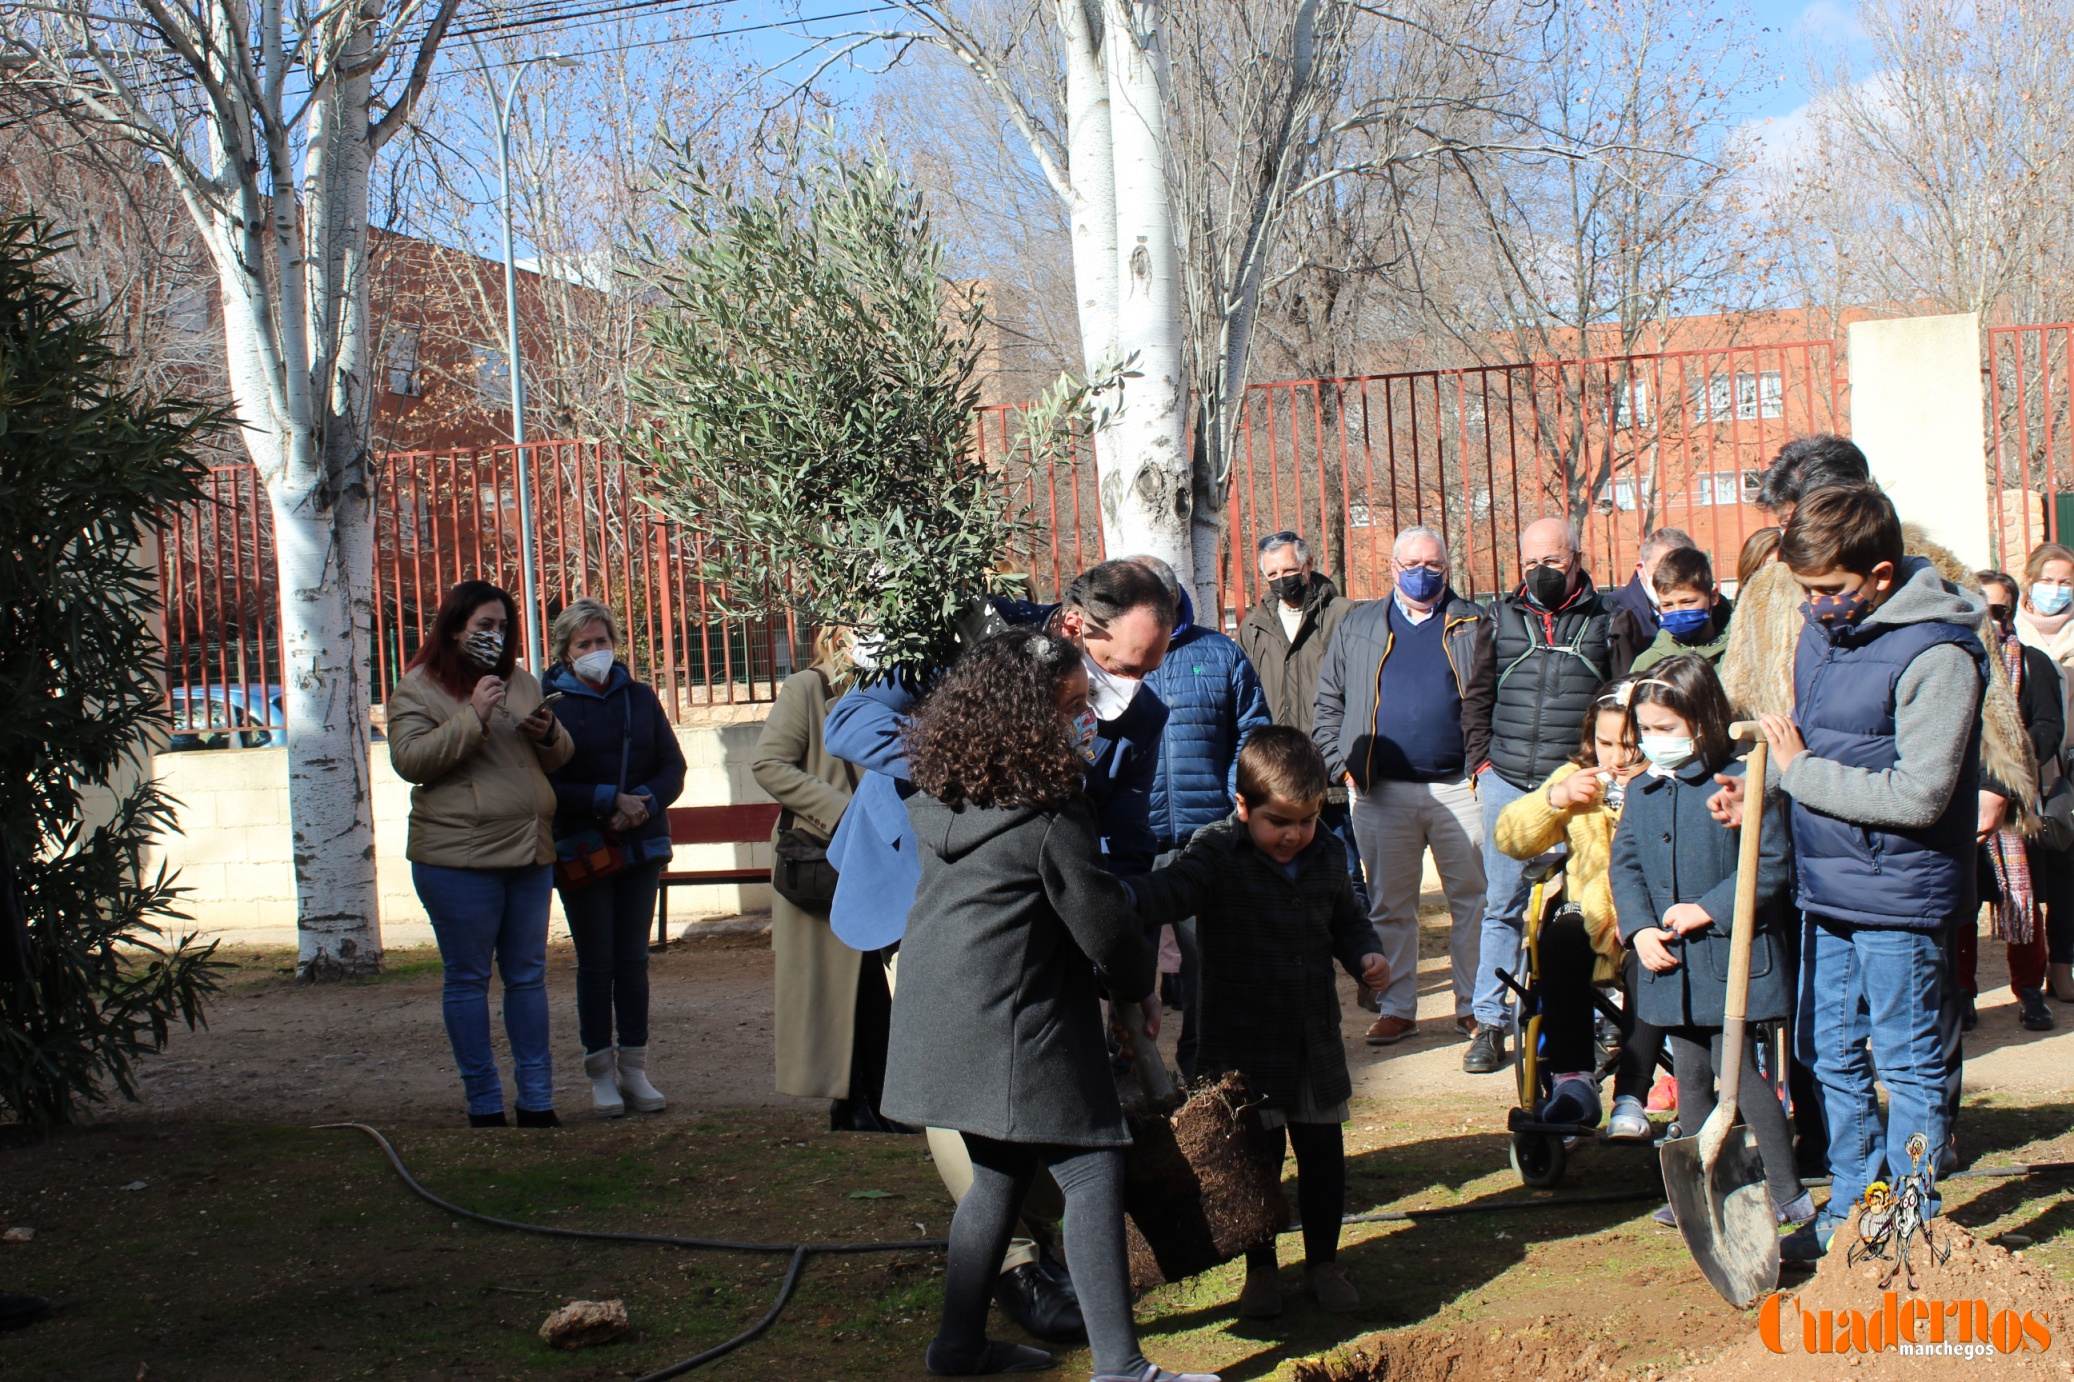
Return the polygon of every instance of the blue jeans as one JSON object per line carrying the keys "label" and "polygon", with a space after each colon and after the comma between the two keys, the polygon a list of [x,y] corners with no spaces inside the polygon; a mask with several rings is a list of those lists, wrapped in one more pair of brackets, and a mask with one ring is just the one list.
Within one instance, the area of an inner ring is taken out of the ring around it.
{"label": "blue jeans", "polygon": [[619,1045],[638,1048],[647,1046],[649,1001],[648,946],[663,859],[624,866],[619,872],[586,887],[562,890],[561,899],[577,957],[576,991],[579,1034],[586,1055],[612,1047],[616,1013]]}
{"label": "blue jeans", "polygon": [[549,865],[501,869],[468,869],[413,863],[413,884],[431,919],[444,967],[443,1016],[471,1115],[502,1112],[504,1095],[490,1039],[488,990],[493,960],[504,984],[504,1025],[513,1055],[518,1108],[541,1112],[552,1108],[548,1005],[544,988],[548,909],[553,874]]}
{"label": "blue jeans", "polygon": [[[1807,936],[1812,949],[1802,962],[1797,1047],[1819,1083],[1828,1131],[1832,1190],[1817,1229],[1827,1232],[1844,1223],[1869,1182],[1882,1176],[1892,1182],[1912,1169],[1906,1146],[1911,1134],[1922,1133],[1928,1142],[1923,1167],[1932,1168],[1950,1133],[1945,1095],[1945,1049],[1939,1014],[1950,977],[1942,932],[1864,927],[1814,916]],[[1888,1090],[1888,1119],[1883,1133],[1874,1072]],[[1942,1198],[1933,1193],[1925,1205],[1925,1216],[1937,1213]]]}
{"label": "blue jeans", "polygon": [[1495,771],[1487,768],[1476,777],[1484,830],[1483,854],[1486,876],[1485,910],[1479,938],[1479,954],[1473,988],[1473,1013],[1480,1027],[1504,1027],[1509,1024],[1510,992],[1495,976],[1499,967],[1519,978],[1522,961],[1524,912],[1532,890],[1524,876],[1528,861],[1511,858],[1496,846],[1495,821],[1506,806],[1528,794],[1505,780]]}

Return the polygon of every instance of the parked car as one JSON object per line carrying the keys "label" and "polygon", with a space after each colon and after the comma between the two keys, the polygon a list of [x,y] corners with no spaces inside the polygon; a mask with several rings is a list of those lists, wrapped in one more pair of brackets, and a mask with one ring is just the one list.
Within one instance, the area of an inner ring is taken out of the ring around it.
{"label": "parked car", "polygon": [[166,751],[174,752],[233,747],[249,748],[287,744],[283,703],[284,688],[278,685],[173,686],[170,693],[174,731]]}

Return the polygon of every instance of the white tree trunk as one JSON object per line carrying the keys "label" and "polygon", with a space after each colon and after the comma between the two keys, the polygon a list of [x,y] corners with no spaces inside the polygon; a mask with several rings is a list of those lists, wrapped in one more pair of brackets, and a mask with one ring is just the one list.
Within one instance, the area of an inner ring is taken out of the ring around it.
{"label": "white tree trunk", "polygon": [[1166,168],[1168,145],[1163,100],[1158,6],[1155,0],[1104,0],[1103,54],[1108,75],[1115,190],[1117,263],[1117,347],[1139,377],[1124,381],[1119,409],[1097,438],[1105,542],[1111,554],[1150,553],[1170,562],[1183,584],[1194,587],[1191,468],[1187,446],[1182,285]]}
{"label": "white tree trunk", "polygon": [[1112,134],[1109,80],[1103,57],[1099,0],[1058,0],[1058,17],[1066,53],[1069,201],[1076,297],[1085,375],[1092,379],[1109,360],[1117,345],[1117,296],[1118,276],[1115,165]]}

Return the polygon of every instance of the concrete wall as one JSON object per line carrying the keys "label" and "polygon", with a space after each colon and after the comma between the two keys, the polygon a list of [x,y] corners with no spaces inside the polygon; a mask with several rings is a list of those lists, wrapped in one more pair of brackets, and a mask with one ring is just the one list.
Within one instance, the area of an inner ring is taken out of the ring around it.
{"label": "concrete wall", "polygon": [[[198,931],[234,942],[292,946],[296,939],[285,748],[209,750],[159,755],[153,764],[164,789],[179,801],[178,833],[166,837],[160,854],[190,891],[184,905]],[[704,708],[677,729],[689,768],[681,806],[735,804],[770,800],[750,776],[750,764],[767,705]],[[392,772],[385,743],[373,745],[372,768],[380,901],[385,946],[430,945],[431,928],[413,890],[405,854],[410,786]],[[768,909],[767,886],[674,888],[670,903],[671,921]],[[706,845],[677,847],[674,866],[687,869],[760,866],[770,863],[769,845]],[[555,934],[562,934],[558,903],[554,915]]]}
{"label": "concrete wall", "polygon": [[1932,537],[1976,569],[1990,564],[1990,500],[1985,459],[1985,407],[1980,326],[1975,313],[1859,322],[1848,327],[1852,437],[1867,455],[1874,477],[1893,499],[1902,518],[1922,525]]}

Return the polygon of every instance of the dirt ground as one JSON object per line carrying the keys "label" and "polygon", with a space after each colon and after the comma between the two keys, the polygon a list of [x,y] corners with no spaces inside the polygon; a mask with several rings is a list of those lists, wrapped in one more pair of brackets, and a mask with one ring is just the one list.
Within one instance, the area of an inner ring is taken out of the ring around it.
{"label": "dirt ground", "polygon": [[[942,1235],[950,1212],[920,1139],[828,1133],[820,1105],[771,1095],[770,956],[760,938],[682,943],[654,957],[653,1074],[673,1102],[666,1114],[601,1123],[588,1119],[573,1040],[572,955],[550,955],[561,1131],[480,1133],[461,1128],[459,1091],[439,1019],[437,959],[397,953],[382,979],[311,990],[292,983],[284,955],[241,955],[205,1033],[180,1034],[148,1071],[140,1104],[112,1106],[87,1126],[37,1140],[0,1128],[0,1226],[33,1230],[29,1240],[0,1243],[0,1286],[52,1296],[58,1318],[0,1341],[0,1376],[8,1379],[591,1378],[641,1376],[733,1335],[767,1310],[783,1258],[535,1237],[463,1222],[411,1197],[364,1136],[309,1125],[351,1119],[383,1127],[427,1186],[471,1209],[545,1225],[784,1241],[896,1240]],[[1650,1224],[1655,1159],[1645,1149],[1584,1149],[1557,1192],[1524,1192],[1505,1161],[1510,1076],[1464,1076],[1437,924],[1423,939],[1421,1037],[1379,1052],[1359,1040],[1367,1018],[1349,1009],[1345,1028],[1358,1085],[1349,1137],[1349,1210],[1515,1206],[1513,1211],[1354,1224],[1341,1255],[1366,1304],[1354,1316],[1323,1316],[1301,1296],[1298,1238],[1281,1240],[1289,1311],[1276,1321],[1236,1320],[1237,1267],[1154,1292],[1138,1306],[1149,1355],[1163,1364],[1220,1370],[1227,1379],[1649,1378],[1708,1361],[1749,1337],[1752,1318],[1729,1309],[1699,1280],[1676,1234]],[[700,1373],[721,1379],[911,1379],[934,1321],[940,1256],[902,1253],[810,1260],[799,1296],[771,1332]],[[1975,1164],[2074,1158],[2074,1110],[2064,1089],[2074,1033],[2021,1034],[2005,989],[1974,1035],[1961,1148]],[[1951,1216],[1983,1238],[2023,1234],[2029,1262],[2074,1280],[2074,1180],[1949,1181]],[[532,1333],[565,1298],[625,1298],[636,1330],[624,1343],[580,1354],[552,1354]],[[1086,1375],[1085,1351],[1068,1351],[1056,1376]],[[2000,949],[1983,945],[1982,974],[1998,973]]]}

